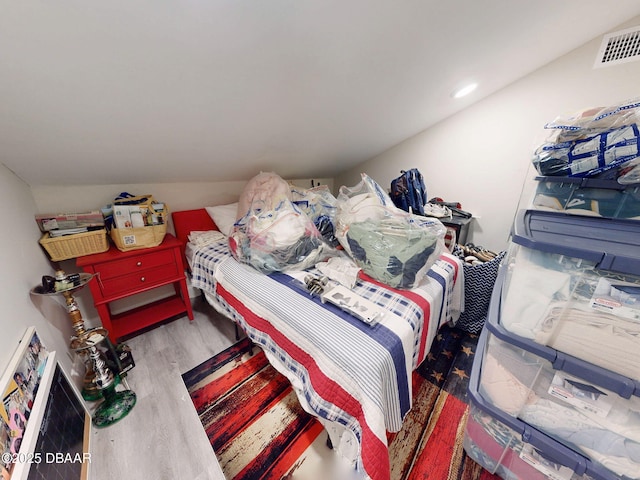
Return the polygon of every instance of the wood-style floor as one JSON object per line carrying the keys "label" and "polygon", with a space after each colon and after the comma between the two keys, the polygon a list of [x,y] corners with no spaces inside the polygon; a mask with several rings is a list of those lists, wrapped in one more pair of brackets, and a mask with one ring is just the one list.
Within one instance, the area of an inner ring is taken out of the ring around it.
{"label": "wood-style floor", "polygon": [[129,373],[127,379],[129,386],[137,394],[137,404],[127,417],[113,425],[100,430],[92,426],[90,440],[91,463],[89,470],[89,480],[225,480],[222,472],[180,375],[236,342],[233,323],[217,313],[205,302],[199,298],[194,300],[194,320],[190,322],[186,316],[160,326],[124,341],[131,347],[136,365]]}

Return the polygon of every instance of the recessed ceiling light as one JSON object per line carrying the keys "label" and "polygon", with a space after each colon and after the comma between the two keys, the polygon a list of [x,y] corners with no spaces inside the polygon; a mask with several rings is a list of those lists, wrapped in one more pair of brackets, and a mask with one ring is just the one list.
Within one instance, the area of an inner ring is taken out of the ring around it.
{"label": "recessed ceiling light", "polygon": [[454,91],[451,95],[454,98],[460,98],[467,95],[473,91],[478,87],[477,83],[473,83],[466,85]]}

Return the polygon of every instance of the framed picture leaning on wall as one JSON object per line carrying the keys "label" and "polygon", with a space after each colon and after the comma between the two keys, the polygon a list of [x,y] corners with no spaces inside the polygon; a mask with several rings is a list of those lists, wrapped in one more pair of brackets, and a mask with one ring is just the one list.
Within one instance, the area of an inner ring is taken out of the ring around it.
{"label": "framed picture leaning on wall", "polygon": [[[88,446],[90,417],[83,403],[56,360],[56,352],[49,352],[42,343],[34,327],[29,327],[16,347],[15,352],[0,380],[1,401],[0,406],[0,480],[43,480],[48,478],[87,479],[90,461]],[[63,429],[57,427],[64,425]]]}

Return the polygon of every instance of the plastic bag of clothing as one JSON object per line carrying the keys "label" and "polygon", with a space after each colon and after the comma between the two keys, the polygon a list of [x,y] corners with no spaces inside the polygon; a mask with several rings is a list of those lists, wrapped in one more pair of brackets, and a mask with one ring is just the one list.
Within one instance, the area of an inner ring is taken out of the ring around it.
{"label": "plastic bag of clothing", "polygon": [[291,193],[289,184],[279,176],[272,172],[261,172],[248,181],[243,190],[238,200],[237,216],[236,220],[238,220],[246,215],[252,210],[256,212],[273,210],[282,200],[291,200]]}
{"label": "plastic bag of clothing", "polygon": [[444,237],[446,229],[440,221],[434,218],[422,217],[403,211],[395,206],[389,196],[378,184],[364,173],[361,182],[353,188],[341,187],[337,200],[336,236],[343,247],[366,274],[379,281],[395,288],[412,288],[417,286],[444,250]]}
{"label": "plastic bag of clothing", "polygon": [[291,187],[291,194],[292,202],[311,219],[327,244],[336,248],[339,244],[335,234],[336,199],[325,184],[311,189],[306,189],[298,187]]}
{"label": "plastic bag of clothing", "polygon": [[551,135],[535,150],[533,163],[540,174],[546,176],[592,177],[619,167],[640,156],[640,100],[633,100],[612,107],[594,108],[580,112],[569,118],[559,118],[544,126],[552,131]]}
{"label": "plastic bag of clothing", "polygon": [[286,182],[274,173],[261,173],[249,182],[240,197],[239,203],[246,212],[236,223],[233,231],[229,237],[229,244],[232,255],[240,262],[248,264],[265,273],[295,269],[305,269],[324,259],[331,250],[325,242],[311,219],[292,202],[290,188]]}

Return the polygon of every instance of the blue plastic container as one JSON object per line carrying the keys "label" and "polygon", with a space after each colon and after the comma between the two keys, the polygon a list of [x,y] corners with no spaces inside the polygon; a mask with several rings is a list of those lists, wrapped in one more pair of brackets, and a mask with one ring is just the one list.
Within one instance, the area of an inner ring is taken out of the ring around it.
{"label": "blue plastic container", "polygon": [[[529,480],[534,477],[531,472],[524,474],[526,467],[520,464],[521,459],[533,467],[546,478],[592,478],[596,480],[615,480],[632,478],[615,473],[589,458],[589,456],[517,417],[500,409],[490,400],[483,395],[485,378],[483,369],[487,354],[486,347],[489,343],[492,335],[490,329],[486,328],[480,337],[469,384],[470,419],[467,428],[465,439],[465,449],[472,458],[489,470],[505,478],[515,478]],[[478,432],[478,425],[483,426],[485,435]],[[490,442],[491,437],[495,442]]]}
{"label": "blue plastic container", "polygon": [[597,219],[530,210],[524,210],[517,215],[508,252],[500,267],[500,299],[494,304],[500,308],[500,324],[504,330],[533,344],[549,347],[559,352],[557,356],[568,355],[636,381],[628,397],[640,381],[640,316],[640,222],[608,219]]}
{"label": "blue plastic container", "polygon": [[615,180],[592,178],[564,177],[536,177],[536,189],[531,202],[531,208],[579,215],[610,218],[640,220],[640,185],[621,185]]}

